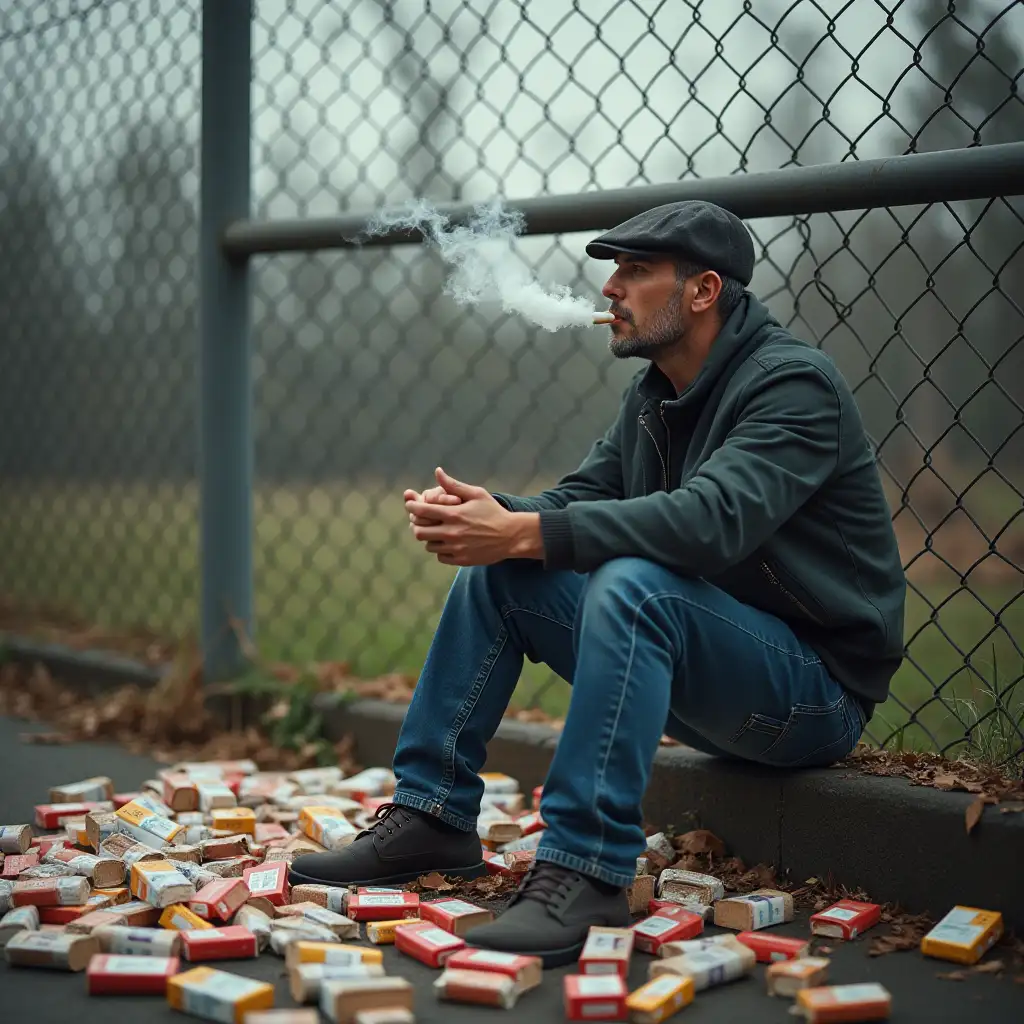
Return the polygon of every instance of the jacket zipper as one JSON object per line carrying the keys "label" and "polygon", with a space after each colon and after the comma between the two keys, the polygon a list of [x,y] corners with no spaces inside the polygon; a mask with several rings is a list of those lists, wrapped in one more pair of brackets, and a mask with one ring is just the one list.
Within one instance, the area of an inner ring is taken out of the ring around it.
{"label": "jacket zipper", "polygon": [[666,436],[665,476],[665,490],[669,491],[669,469],[671,458],[671,435],[664,414],[665,403],[663,401],[659,408],[659,414],[665,430]]}
{"label": "jacket zipper", "polygon": [[763,571],[774,585],[799,609],[810,619],[819,625],[824,625],[821,619],[810,611],[803,602],[802,602],[783,585],[772,571],[767,562],[761,561],[761,567]]}
{"label": "jacket zipper", "polygon": [[642,413],[638,419],[650,437],[659,456],[659,460],[663,470],[664,486],[666,491],[668,491],[668,473],[666,464],[657,442],[646,421],[645,417]]}

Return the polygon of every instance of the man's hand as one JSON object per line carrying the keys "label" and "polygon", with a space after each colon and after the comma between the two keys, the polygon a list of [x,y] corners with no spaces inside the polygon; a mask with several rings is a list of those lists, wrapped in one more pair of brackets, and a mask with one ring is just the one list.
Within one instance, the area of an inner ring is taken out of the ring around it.
{"label": "man's hand", "polygon": [[440,486],[431,490],[437,498],[437,490],[443,491],[443,500],[425,501],[427,492],[416,497],[415,492],[405,491],[406,506],[413,535],[443,564],[461,566],[494,564],[509,558],[544,558],[537,513],[514,513],[507,510],[484,488],[463,483],[451,477],[438,466],[434,473]]}
{"label": "man's hand", "polygon": [[[449,493],[441,486],[436,486],[428,489],[421,493],[411,489],[405,490],[403,495],[406,502],[412,501],[442,505],[456,505],[462,502],[461,497]],[[441,520],[432,517],[410,516],[410,521],[416,526],[433,526],[440,525]]]}

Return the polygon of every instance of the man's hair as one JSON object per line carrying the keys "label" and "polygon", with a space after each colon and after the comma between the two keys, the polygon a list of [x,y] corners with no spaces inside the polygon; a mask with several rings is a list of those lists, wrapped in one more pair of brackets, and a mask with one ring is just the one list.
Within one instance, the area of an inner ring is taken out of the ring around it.
{"label": "man's hair", "polygon": [[[741,282],[727,275],[719,274],[722,282],[722,286],[716,303],[722,324],[728,319],[743,297],[745,289]],[[696,276],[712,269],[682,258],[676,258],[674,261],[677,281],[681,282],[690,277]]]}

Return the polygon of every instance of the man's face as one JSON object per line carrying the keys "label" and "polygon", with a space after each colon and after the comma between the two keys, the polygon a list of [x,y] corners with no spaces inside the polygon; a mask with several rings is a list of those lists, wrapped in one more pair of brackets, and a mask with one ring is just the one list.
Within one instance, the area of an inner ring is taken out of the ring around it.
{"label": "man's face", "polygon": [[612,334],[608,349],[618,358],[636,357],[650,359],[684,343],[690,319],[682,307],[685,282],[677,280],[675,262],[669,257],[643,257],[620,254],[615,257],[616,269],[603,287],[602,294],[610,300],[609,310],[619,318],[610,325]]}

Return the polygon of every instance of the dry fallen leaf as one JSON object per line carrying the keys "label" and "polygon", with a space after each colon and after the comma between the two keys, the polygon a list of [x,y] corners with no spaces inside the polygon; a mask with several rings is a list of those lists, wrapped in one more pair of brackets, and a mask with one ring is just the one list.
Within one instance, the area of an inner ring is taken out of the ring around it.
{"label": "dry fallen leaf", "polygon": [[993,974],[1000,973],[1004,968],[1004,964],[1002,960],[994,960],[975,965],[970,968],[971,973],[980,974]]}
{"label": "dry fallen leaf", "polygon": [[686,833],[676,839],[674,843],[675,847],[685,854],[709,854],[714,857],[725,857],[725,844],[719,837],[709,830],[705,829],[698,829]]}
{"label": "dry fallen leaf", "polygon": [[936,977],[943,980],[964,981],[967,979],[967,973],[962,970],[955,970],[947,972],[937,972]]}
{"label": "dry fallen leaf", "polygon": [[444,876],[435,871],[425,875],[421,875],[416,881],[421,888],[442,891],[450,891],[456,888],[455,884],[446,880]]}
{"label": "dry fallen leaf", "polygon": [[979,796],[974,799],[968,806],[965,813],[966,829],[968,835],[978,823],[984,810],[985,802],[983,798]]}

